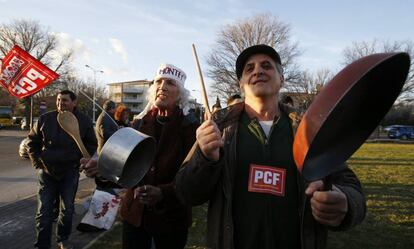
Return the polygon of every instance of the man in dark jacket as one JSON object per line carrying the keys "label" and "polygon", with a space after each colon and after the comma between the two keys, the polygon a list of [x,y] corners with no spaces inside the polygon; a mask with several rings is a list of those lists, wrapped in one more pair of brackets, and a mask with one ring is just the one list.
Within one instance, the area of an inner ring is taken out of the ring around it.
{"label": "man in dark jacket", "polygon": [[27,143],[29,150],[28,152],[34,168],[38,170],[39,189],[38,192],[38,207],[36,217],[36,221],[37,239],[35,243],[35,248],[50,248],[52,231],[54,203],[58,195],[60,202],[60,213],[57,224],[57,241],[60,248],[71,248],[68,242],[71,231],[74,208],[74,201],[78,185],[80,160],[82,154],[73,138],[62,129],[57,121],[58,112],[67,111],[73,112],[78,121],[79,125],[80,135],[85,146],[90,154],[95,153],[97,143],[93,128],[92,122],[88,117],[81,113],[76,108],[76,95],[67,89],[59,93],[57,97],[57,110],[46,113],[40,116],[38,121],[34,126],[28,136],[29,142]]}
{"label": "man in dark jacket", "polygon": [[[106,112],[102,112],[99,116],[96,123],[96,134],[98,145],[97,152],[100,153],[103,147],[106,142],[119,128],[116,121],[114,119],[114,115],[116,108],[115,102],[108,100],[103,104],[103,108]],[[98,189],[103,190],[109,191],[110,193],[114,193],[109,189],[114,188],[121,188],[116,184],[108,181],[108,180],[98,177],[94,178]]]}
{"label": "man in dark jacket", "polygon": [[100,114],[96,122],[96,135],[98,143],[98,145],[97,152],[100,153],[104,144],[109,138],[114,133],[118,130],[118,126],[115,120],[114,119],[114,115],[116,107],[116,105],[113,101],[109,100],[108,100],[104,102],[103,107],[105,111]]}
{"label": "man in dark jacket", "polygon": [[197,130],[197,139],[198,145],[194,153],[188,156],[176,178],[176,189],[178,196],[185,202],[196,206],[209,200],[207,243],[211,248],[230,249],[256,248],[267,249],[290,248],[325,248],[327,229],[340,230],[351,227],[361,222],[365,215],[365,201],[359,181],[353,172],[348,168],[333,174],[333,191],[323,191],[323,181],[317,181],[306,184],[297,171],[293,158],[292,147],[295,127],[297,123],[288,106],[279,104],[279,92],[284,82],[283,72],[279,55],[274,49],[266,45],[257,45],[248,48],[241,53],[236,62],[236,71],[241,90],[245,97],[245,102],[236,104],[213,114],[213,118],[204,122]]}

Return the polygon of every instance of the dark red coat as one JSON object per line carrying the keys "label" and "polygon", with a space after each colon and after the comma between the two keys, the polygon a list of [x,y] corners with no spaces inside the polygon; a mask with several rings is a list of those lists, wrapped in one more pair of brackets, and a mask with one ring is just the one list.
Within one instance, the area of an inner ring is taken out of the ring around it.
{"label": "dark red coat", "polygon": [[195,133],[199,123],[197,119],[193,116],[184,116],[181,109],[177,107],[173,114],[168,122],[161,126],[156,124],[157,108],[150,111],[142,120],[140,131],[151,136],[158,137],[156,155],[149,171],[139,185],[153,185],[162,189],[163,199],[153,207],[149,207],[139,203],[138,199],[133,199],[133,195],[134,189],[128,189],[125,195],[121,209],[121,215],[126,222],[136,226],[143,226],[147,231],[156,233],[180,230],[186,230],[191,223],[191,208],[182,204],[177,198],[173,182],[176,174],[188,152],[195,141]]}

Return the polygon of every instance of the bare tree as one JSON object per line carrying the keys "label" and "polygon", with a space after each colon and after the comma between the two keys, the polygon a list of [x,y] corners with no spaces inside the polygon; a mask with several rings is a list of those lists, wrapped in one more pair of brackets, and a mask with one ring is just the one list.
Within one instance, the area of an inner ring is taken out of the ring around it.
{"label": "bare tree", "polygon": [[[59,44],[56,35],[50,32],[45,28],[41,26],[38,22],[29,20],[16,20],[8,24],[0,24],[0,58],[2,58],[11,50],[14,45],[17,45],[50,68],[61,75],[61,79],[65,77],[71,70],[70,61],[72,57],[73,51],[71,50],[60,53],[58,49]],[[63,81],[57,81],[44,89],[40,92],[34,96],[42,97],[55,94],[56,90],[60,88]],[[26,115],[28,121],[30,117],[30,97],[28,97],[23,100],[25,103]]]}
{"label": "bare tree", "polygon": [[218,37],[212,51],[207,57],[207,62],[209,66],[207,74],[213,81],[211,96],[219,96],[225,99],[234,94],[239,92],[239,88],[235,70],[235,62],[238,55],[246,48],[253,45],[262,44],[266,44],[275,48],[280,55],[283,67],[285,71],[285,78],[287,82],[298,79],[300,75],[299,68],[295,62],[296,57],[300,55],[297,43],[292,41],[290,27],[291,26],[281,21],[276,17],[269,14],[260,14],[248,19],[224,26],[218,33]]}
{"label": "bare tree", "polygon": [[383,126],[392,125],[398,124],[399,125],[414,125],[414,104],[412,104],[405,102],[401,102],[396,104],[392,107],[384,118],[381,122],[382,127]]}
{"label": "bare tree", "polygon": [[68,68],[73,52],[72,50],[66,51],[63,54],[58,52],[58,48],[59,44],[56,35],[50,32],[39,24],[38,22],[29,20],[16,20],[8,24],[4,24],[0,25],[0,56],[3,57],[9,52],[14,45],[19,45],[21,48],[29,53],[38,60],[59,74],[64,75],[69,72]]}
{"label": "bare tree", "polygon": [[302,71],[300,75],[297,79],[292,80],[289,85],[284,88],[288,91],[284,93],[294,98],[298,105],[301,110],[304,111],[309,107],[312,102],[314,98],[319,92],[334,76],[332,72],[328,69],[321,69],[315,73],[311,73],[308,71]]}
{"label": "bare tree", "polygon": [[[345,48],[343,52],[344,58],[343,64],[348,64],[360,58],[374,53],[393,52],[405,52],[409,54],[412,59],[414,55],[414,44],[411,40],[403,41],[385,41],[373,40],[371,41],[353,42],[351,46]],[[414,73],[413,60],[411,60],[411,65],[409,73],[405,84],[403,88],[399,97],[399,101],[413,101],[414,97]]]}
{"label": "bare tree", "polygon": [[6,90],[1,87],[0,88],[0,106],[13,106],[17,103],[16,102],[15,98],[10,95],[7,90]]}
{"label": "bare tree", "polygon": [[326,84],[333,78],[333,73],[328,69],[322,69],[320,70],[319,70],[315,73],[311,73],[308,71],[302,71],[299,77],[295,80],[290,85],[286,87],[287,90],[291,92],[303,93],[312,94],[316,93]]}
{"label": "bare tree", "polygon": [[[92,113],[93,108],[93,104],[90,99],[93,97],[94,85],[85,82],[91,82],[91,80],[85,81],[76,77],[72,75],[72,76],[68,77],[65,83],[69,84],[67,88],[75,93],[78,97],[77,101],[77,105],[78,109],[92,118],[93,114]],[[104,87],[97,86],[95,89],[96,99],[97,104],[102,107],[103,102],[107,99],[107,94]],[[94,107],[98,110],[98,116],[101,110],[97,107]],[[88,97],[84,96],[85,93]]]}

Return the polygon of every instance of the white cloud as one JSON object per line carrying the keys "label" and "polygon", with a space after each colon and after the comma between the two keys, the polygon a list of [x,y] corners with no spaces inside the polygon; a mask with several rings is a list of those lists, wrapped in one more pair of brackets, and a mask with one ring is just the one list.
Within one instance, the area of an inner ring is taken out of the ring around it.
{"label": "white cloud", "polygon": [[103,70],[107,76],[127,76],[131,74],[133,72],[129,69],[125,68],[117,68],[104,66],[103,69]]}
{"label": "white cloud", "polygon": [[57,49],[59,54],[63,54],[68,52],[72,50],[73,52],[75,57],[79,55],[82,59],[89,60],[91,56],[89,49],[88,50],[82,41],[83,40],[73,38],[67,33],[59,32],[61,33],[54,33],[58,40],[59,45]]}
{"label": "white cloud", "polygon": [[113,49],[115,53],[119,54],[125,63],[129,62],[128,61],[128,55],[124,46],[120,40],[114,38],[110,38],[109,41],[111,43],[112,49]]}

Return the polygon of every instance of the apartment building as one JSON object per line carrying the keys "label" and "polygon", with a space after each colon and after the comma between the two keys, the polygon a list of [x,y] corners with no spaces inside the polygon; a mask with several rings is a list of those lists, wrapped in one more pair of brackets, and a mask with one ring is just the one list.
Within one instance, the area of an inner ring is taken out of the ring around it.
{"label": "apartment building", "polygon": [[152,81],[144,80],[137,80],[135,81],[122,82],[110,83],[108,84],[109,98],[117,104],[122,103],[126,105],[130,109],[133,114],[136,114],[142,111],[145,107],[147,103],[146,96],[147,90],[152,83]]}

